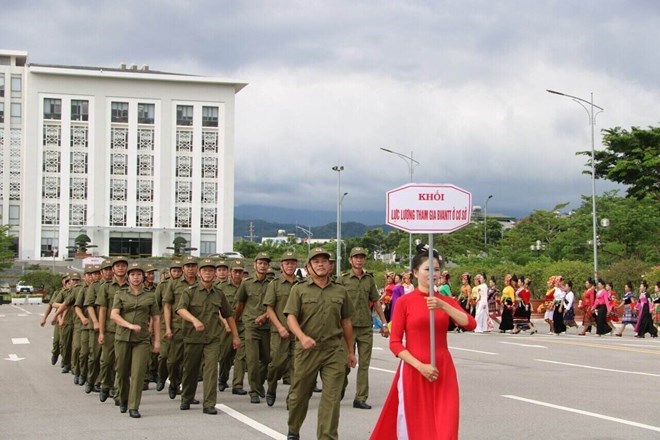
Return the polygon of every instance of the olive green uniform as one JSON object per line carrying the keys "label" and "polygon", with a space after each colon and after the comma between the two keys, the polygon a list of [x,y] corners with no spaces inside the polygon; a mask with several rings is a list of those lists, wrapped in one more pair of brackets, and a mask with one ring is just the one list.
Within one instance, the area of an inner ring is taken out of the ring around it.
{"label": "olive green uniform", "polygon": [[[60,325],[53,325],[53,338],[51,352],[53,357],[56,359],[60,356]],[[61,293],[63,289],[57,289],[52,295],[49,301],[49,305],[52,306],[55,302],[62,303],[62,297]]]}
{"label": "olive green uniform", "polygon": [[188,311],[204,325],[204,330],[200,332],[196,331],[192,323],[182,319],[182,328],[184,352],[181,403],[190,404],[194,398],[197,386],[200,365],[204,359],[202,372],[203,382],[203,408],[215,407],[217,396],[216,382],[218,375],[218,360],[220,359],[221,337],[225,331],[224,327],[219,318],[219,313],[224,319],[233,316],[233,310],[222,291],[213,285],[208,290],[199,282],[184,290],[176,308],[177,311],[184,309]]}
{"label": "olive green uniform", "polygon": [[176,312],[181,296],[185,290],[196,282],[188,283],[184,277],[171,282],[168,290],[166,290],[162,299],[163,303],[167,303],[172,305],[171,329],[172,333],[172,337],[169,343],[169,350],[167,356],[168,373],[170,381],[170,388],[178,389],[182,379],[182,368],[184,353],[182,326],[183,320]]}
{"label": "olive green uniform", "polygon": [[160,325],[161,345],[160,352],[158,355],[158,364],[157,369],[158,381],[164,383],[168,376],[168,370],[167,363],[170,341],[165,336],[165,321],[162,301],[164,294],[170,287],[170,283],[175,280],[167,279],[156,286],[155,294],[157,303],[161,311]]}
{"label": "olive green uniform", "polygon": [[[218,383],[220,384],[228,382],[230,370],[233,364],[234,369],[232,383],[232,388],[238,389],[242,389],[244,378],[247,368],[245,350],[245,327],[241,318],[236,324],[241,344],[237,351],[232,344],[232,334],[225,332],[221,339],[221,353],[219,369]],[[238,303],[236,293],[239,288],[230,282],[232,281],[226,281],[217,284],[218,288],[222,291],[235,312]]]}
{"label": "olive green uniform", "polygon": [[[355,400],[364,402],[368,399],[369,391],[369,369],[373,347],[373,338],[372,315],[370,302],[374,303],[380,299],[373,275],[365,271],[360,278],[351,270],[350,270],[341,274],[338,283],[344,285],[356,312],[352,318],[353,332],[353,346],[357,345],[358,365]],[[350,369],[347,365],[345,373],[345,379],[342,393],[343,397],[347,386]]]}
{"label": "olive green uniform", "polygon": [[[102,284],[99,290],[96,300],[96,305],[100,307],[107,307],[104,334],[104,341],[102,348],[100,363],[100,373],[101,389],[108,390],[115,386],[115,378],[116,374],[115,367],[116,358],[115,353],[115,337],[117,326],[110,318],[111,311],[113,307],[116,294],[123,288],[128,286],[127,281],[120,285],[115,277],[113,280]],[[119,397],[115,394],[115,401]]]}
{"label": "olive green uniform", "polygon": [[263,301],[269,281],[267,277],[260,281],[253,277],[243,280],[237,292],[238,302],[246,305],[242,317],[245,328],[246,359],[250,389],[249,393],[251,397],[265,394],[264,385],[267,375],[267,368],[270,361],[270,326],[267,319],[262,325],[255,324],[255,319],[260,315],[264,314],[265,310]]}
{"label": "olive green uniform", "polygon": [[316,345],[309,349],[304,349],[300,341],[296,341],[293,360],[294,370],[289,396],[289,410],[288,425],[290,433],[298,434],[305,418],[317,375],[320,373],[323,389],[318,410],[317,439],[337,439],[341,393],[348,357],[348,353],[341,322],[345,319],[350,319],[354,311],[346,289],[342,286],[331,282],[323,288],[314,283],[311,278],[292,287],[286,306],[284,310],[285,315],[295,315],[303,333],[315,340]]}
{"label": "olive green uniform", "polygon": [[151,335],[149,331],[149,321],[151,317],[159,315],[159,309],[156,303],[155,292],[142,289],[136,294],[132,291],[130,287],[126,286],[118,290],[114,298],[112,309],[118,310],[123,319],[132,324],[138,324],[142,330],[138,333],[121,326],[116,326],[115,344],[117,379],[117,391],[120,402],[128,402],[128,410],[139,410],[142,393],[143,380],[145,376],[150,356],[150,343]]}
{"label": "olive green uniform", "polygon": [[[75,319],[79,341],[78,356],[78,360],[74,359],[76,366],[73,373],[79,375],[78,385],[84,385],[87,380],[89,351],[89,321],[88,325],[84,325],[76,314]],[[85,296],[88,286],[84,284],[78,291],[76,295],[75,308],[79,308],[85,317],[89,319],[86,307],[84,307],[84,302]]]}
{"label": "olive green uniform", "polygon": [[[98,342],[98,332],[94,330],[94,325],[91,319],[90,319],[88,327],[89,331],[89,352],[87,368],[87,382],[92,385],[101,385],[98,383],[100,367],[101,346]],[[96,281],[89,286],[86,290],[83,305],[86,311],[88,307],[94,307],[97,318],[98,318],[99,307],[96,304],[96,298],[101,285],[102,281]]]}
{"label": "olive green uniform", "polygon": [[64,288],[61,293],[61,304],[70,306],[64,313],[63,324],[60,330],[60,352],[62,356],[62,366],[66,369],[72,369],[72,345],[74,325],[73,322],[73,317],[75,314],[72,304],[76,301],[71,288]]}
{"label": "olive green uniform", "polygon": [[[289,377],[293,375],[291,371],[294,344],[292,342],[293,334],[286,338],[281,337],[275,325],[271,325],[270,350],[271,360],[269,364],[267,373],[268,393],[275,395],[277,387],[277,382],[289,370]],[[296,282],[288,281],[282,274],[268,285],[263,303],[264,306],[271,306],[275,312],[280,323],[288,330],[288,327],[284,311],[291,289]]]}

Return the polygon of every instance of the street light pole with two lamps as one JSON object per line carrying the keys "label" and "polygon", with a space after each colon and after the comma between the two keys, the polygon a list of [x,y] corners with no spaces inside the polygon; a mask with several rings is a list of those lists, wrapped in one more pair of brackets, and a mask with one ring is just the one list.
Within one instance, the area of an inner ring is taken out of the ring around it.
{"label": "street light pole with two lamps", "polygon": [[336,275],[338,279],[340,275],[341,259],[341,207],[343,199],[348,193],[342,195],[341,190],[341,173],[344,169],[345,166],[337,165],[332,167],[333,171],[337,172],[337,178],[338,176],[337,185],[337,229],[336,264]]}
{"label": "street light pole with two lamps", "polygon": [[493,195],[489,195],[486,200],[484,206],[484,251],[487,252],[487,209],[488,203],[491,198],[493,198]]}

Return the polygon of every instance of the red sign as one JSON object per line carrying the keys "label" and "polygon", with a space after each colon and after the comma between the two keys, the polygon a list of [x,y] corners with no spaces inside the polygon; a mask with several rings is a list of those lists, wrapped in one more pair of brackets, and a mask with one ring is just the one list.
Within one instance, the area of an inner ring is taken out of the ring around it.
{"label": "red sign", "polygon": [[471,193],[463,189],[450,184],[437,185],[433,184],[416,184],[412,183],[388,191],[386,197],[386,223],[391,226],[404,231],[418,233],[449,233],[457,230],[469,224],[471,220]]}

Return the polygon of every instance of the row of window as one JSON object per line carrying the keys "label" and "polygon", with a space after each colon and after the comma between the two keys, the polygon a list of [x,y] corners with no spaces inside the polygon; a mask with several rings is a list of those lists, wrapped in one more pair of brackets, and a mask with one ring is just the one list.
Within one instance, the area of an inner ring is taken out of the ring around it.
{"label": "row of window", "polygon": [[[21,98],[22,92],[22,80],[20,75],[12,75],[11,80],[11,98]],[[5,76],[2,74],[0,74],[0,97],[5,97]]]}
{"label": "row of window", "polygon": [[[22,107],[21,103],[11,103],[11,124],[21,124],[21,119]],[[0,123],[5,123],[5,107],[4,103],[0,102]]]}

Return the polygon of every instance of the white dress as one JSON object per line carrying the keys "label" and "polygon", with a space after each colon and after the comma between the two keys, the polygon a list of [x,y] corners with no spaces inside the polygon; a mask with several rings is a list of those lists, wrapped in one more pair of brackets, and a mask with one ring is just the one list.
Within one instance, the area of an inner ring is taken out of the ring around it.
{"label": "white dress", "polygon": [[488,308],[488,287],[484,284],[480,284],[477,288],[479,294],[479,298],[477,302],[476,307],[475,319],[477,323],[477,326],[474,333],[480,333],[488,331],[488,323],[489,319]]}

